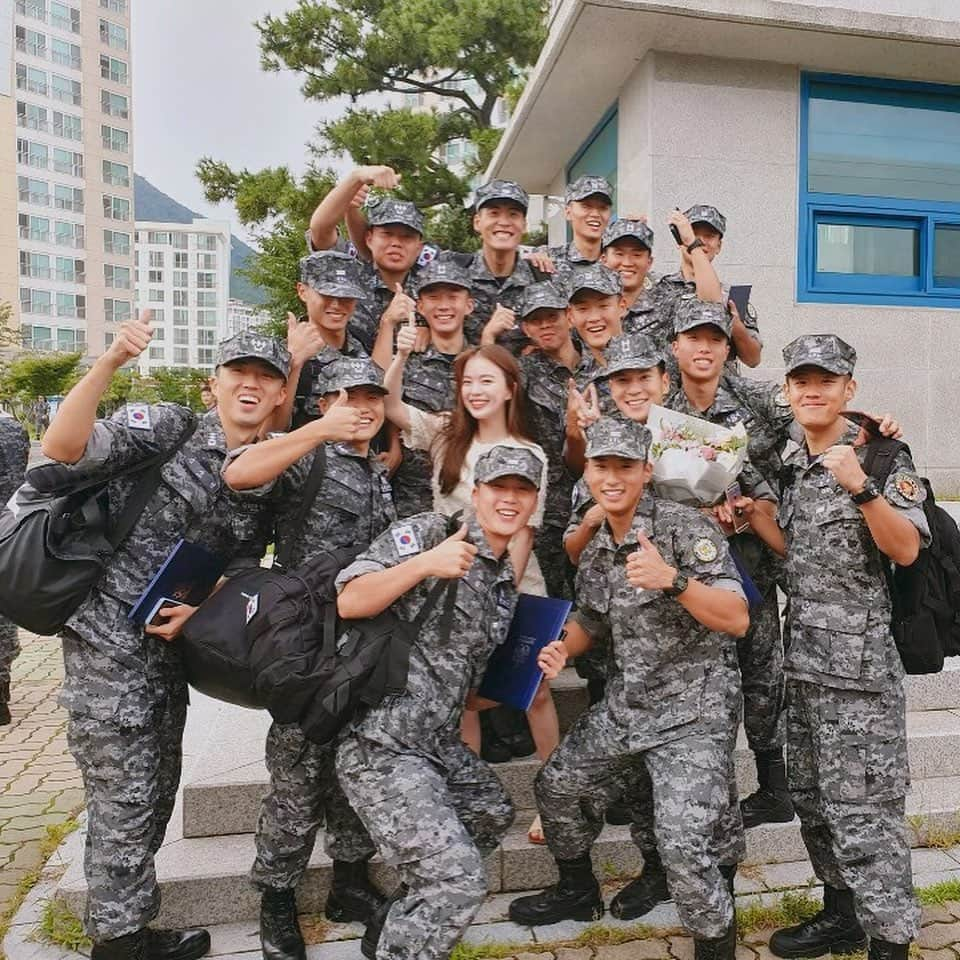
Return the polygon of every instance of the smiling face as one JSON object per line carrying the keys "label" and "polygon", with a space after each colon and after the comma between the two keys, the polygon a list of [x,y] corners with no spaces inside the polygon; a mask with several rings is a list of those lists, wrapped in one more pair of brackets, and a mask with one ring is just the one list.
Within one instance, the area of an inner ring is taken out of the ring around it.
{"label": "smiling face", "polygon": [[643,493],[644,487],[652,475],[653,467],[648,462],[629,459],[619,456],[602,456],[586,460],[584,478],[593,498],[610,518],[632,516]]}
{"label": "smiling face", "polygon": [[482,206],[474,215],[473,222],[474,229],[481,238],[484,248],[502,252],[516,251],[527,228],[525,211],[515,203],[505,200],[492,202]]}
{"label": "smiling face", "polygon": [[532,312],[521,321],[522,332],[532,341],[535,346],[547,352],[559,350],[569,339],[570,333],[570,326],[566,310],[549,308],[540,308]]}
{"label": "smiling face", "polygon": [[646,424],[651,404],[661,404],[668,391],[669,385],[669,375],[658,366],[652,368],[624,370],[611,374],[608,380],[613,400],[622,413],[631,420],[642,424]]}
{"label": "smiling face", "polygon": [[467,412],[475,419],[479,421],[505,415],[507,403],[512,399],[512,393],[508,386],[503,370],[496,364],[484,357],[478,355],[470,358],[464,366],[460,395]]}
{"label": "smiling face", "polygon": [[813,366],[803,366],[791,372],[786,378],[786,394],[797,422],[806,429],[825,429],[835,424],[840,412],[846,408],[856,394],[856,381],[849,376],[832,373],[822,368]]}
{"label": "smiling face", "polygon": [[488,482],[476,484],[472,494],[472,501],[478,522],[485,532],[499,538],[510,538],[527,526],[537,504],[538,492],[533,483],[521,476],[505,476]]}
{"label": "smiling face", "polygon": [[729,341],[724,332],[712,324],[703,324],[678,334],[672,345],[673,352],[682,374],[696,381],[706,381],[719,376],[729,353]]}
{"label": "smiling face", "polygon": [[474,302],[467,290],[458,286],[447,284],[434,284],[420,291],[417,302],[417,310],[425,319],[432,333],[448,336],[462,331],[465,317],[474,310]]}
{"label": "smiling face", "polygon": [[707,223],[703,222],[697,222],[692,224],[692,228],[696,237],[700,239],[704,245],[704,252],[706,253],[708,260],[712,262],[722,249],[723,237],[714,227]]}
{"label": "smiling face", "polygon": [[375,265],[379,268],[398,273],[409,271],[416,262],[422,250],[423,242],[421,235],[408,226],[400,224],[387,224],[369,228],[366,233],[366,242]]}
{"label": "smiling face", "polygon": [[217,368],[216,374],[212,379],[212,387],[221,421],[226,426],[244,430],[259,427],[286,398],[286,381],[276,369],[263,361],[251,358],[232,361]]}
{"label": "smiling face", "polygon": [[601,257],[603,263],[621,275],[625,292],[631,292],[641,287],[653,263],[652,252],[638,240],[631,237],[623,237],[605,248]]}
{"label": "smiling face", "polygon": [[[360,386],[347,389],[347,399],[345,405],[355,409],[360,416],[360,427],[354,435],[354,442],[361,443],[367,443],[375,437],[383,425],[385,417],[384,399],[381,391],[365,386]],[[322,398],[320,404],[322,412],[326,412],[329,405],[338,398],[339,393],[328,393]]]}
{"label": "smiling face", "polygon": [[566,219],[571,225],[571,229],[575,238],[581,238],[593,242],[600,240],[605,229],[611,218],[612,208],[605,196],[594,194],[583,199],[569,202],[565,207]]}
{"label": "smiling face", "polygon": [[298,283],[297,290],[300,299],[305,305],[310,322],[322,329],[338,334],[344,331],[355,309],[356,303],[355,298],[341,297],[334,297],[320,293],[306,284]]}
{"label": "smiling face", "polygon": [[615,295],[607,295],[589,290],[581,290],[574,295],[568,308],[568,318],[570,323],[577,331],[583,341],[594,350],[603,350],[612,337],[621,334],[621,324],[622,298]]}

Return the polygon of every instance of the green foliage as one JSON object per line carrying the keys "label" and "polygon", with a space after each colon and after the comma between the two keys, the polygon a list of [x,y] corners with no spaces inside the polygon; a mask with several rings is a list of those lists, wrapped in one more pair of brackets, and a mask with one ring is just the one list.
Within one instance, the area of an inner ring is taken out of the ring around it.
{"label": "green foliage", "polygon": [[788,926],[803,922],[815,915],[822,907],[822,903],[801,892],[785,891],[776,904],[769,906],[757,903],[736,910],[738,934],[742,936],[759,929]]}
{"label": "green foliage", "polygon": [[166,401],[180,404],[200,413],[204,410],[200,397],[200,390],[208,375],[201,371],[185,368],[157,368],[152,371],[150,376],[144,376],[134,369],[122,369],[115,373],[98,406],[98,416],[107,417],[128,402],[156,403]]}
{"label": "green foliage", "polygon": [[943,904],[949,901],[955,902],[960,901],[960,880],[948,880],[915,890],[920,904],[927,905]]}
{"label": "green foliage", "polygon": [[[299,312],[293,287],[310,215],[335,182],[333,174],[322,166],[326,157],[347,153],[357,165],[390,164],[403,176],[397,195],[415,202],[427,213],[427,240],[444,247],[469,251],[479,247],[464,203],[470,192],[469,177],[486,167],[502,135],[490,124],[498,98],[505,94],[515,102],[544,41],[546,4],[541,0],[299,0],[282,15],[266,15],[258,24],[262,67],[267,71],[291,70],[301,77],[304,98],[322,101],[348,96],[353,104],[340,118],[320,126],[317,140],[308,146],[315,161],[300,179],[283,166],[257,172],[238,170],[205,156],[196,169],[210,202],[232,201],[242,222],[256,235],[261,251],[241,273],[268,293],[265,309],[276,318],[279,330],[287,310]],[[477,148],[477,161],[462,178],[448,169],[442,160],[444,144],[462,137]],[[364,94],[425,94],[436,107],[415,111],[395,104],[376,109],[356,104]]]}
{"label": "green foliage", "polygon": [[84,931],[82,920],[74,914],[70,908],[62,899],[55,897],[44,901],[37,933],[38,939],[76,952],[89,952],[92,942]]}
{"label": "green foliage", "polygon": [[26,353],[18,355],[8,362],[0,375],[0,399],[16,407],[23,408],[39,396],[64,395],[78,378],[81,353],[53,353]]}

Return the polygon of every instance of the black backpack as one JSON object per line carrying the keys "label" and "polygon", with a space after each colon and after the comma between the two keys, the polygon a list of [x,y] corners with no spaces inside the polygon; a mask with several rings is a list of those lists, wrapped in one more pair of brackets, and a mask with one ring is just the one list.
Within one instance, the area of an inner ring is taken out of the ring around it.
{"label": "black backpack", "polygon": [[[936,503],[929,480],[920,478],[927,495],[922,507],[930,529],[932,544],[920,550],[917,560],[907,568],[886,562],[884,566],[893,604],[892,633],[905,670],[907,674],[935,673],[942,670],[945,656],[960,655],[960,530],[951,516]],[[905,450],[909,455],[909,447],[900,441],[886,438],[875,438],[868,443],[863,469],[883,489],[898,454]]]}
{"label": "black backpack", "polygon": [[[247,708],[266,708],[277,723],[297,723],[309,739],[321,744],[330,742],[362,705],[377,705],[385,696],[405,692],[411,642],[448,584],[443,580],[436,584],[415,623],[402,623],[390,610],[366,620],[340,621],[336,607],[335,577],[362,551],[359,546],[319,553],[293,570],[286,567],[294,544],[288,540],[271,569],[255,568],[230,578],[187,622],[179,638],[187,679],[199,692]],[[320,445],[306,482],[294,529],[300,529],[319,491],[325,467],[325,449]],[[445,619],[452,619],[457,582],[449,584]]]}
{"label": "black backpack", "polygon": [[[42,464],[27,471],[27,482],[16,493],[16,512],[0,508],[0,612],[22,628],[41,635],[57,634],[90,593],[116,549],[127,538],[161,481],[161,468],[192,437],[198,423],[193,415],[172,449],[130,466],[106,478],[80,480],[68,465],[56,463]],[[143,473],[136,487],[132,489],[117,519],[110,520],[108,484],[117,479]]]}

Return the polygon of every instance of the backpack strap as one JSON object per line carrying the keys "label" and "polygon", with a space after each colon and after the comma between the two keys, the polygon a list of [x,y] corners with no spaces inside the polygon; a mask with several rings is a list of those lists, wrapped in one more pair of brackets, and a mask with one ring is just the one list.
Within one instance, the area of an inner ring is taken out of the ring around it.
{"label": "backpack strap", "polygon": [[905,449],[909,455],[909,447],[900,441],[890,438],[880,437],[869,441],[866,447],[866,452],[863,464],[864,472],[876,481],[882,491],[893,469],[894,462],[901,451]]}
{"label": "backpack strap", "polygon": [[280,567],[285,569],[288,565],[299,532],[303,530],[305,521],[317,497],[325,475],[326,463],[326,443],[321,443],[316,449],[314,458],[303,488],[299,507],[291,529],[296,532],[295,536],[284,542],[276,556],[276,562]]}
{"label": "backpack strap", "polygon": [[161,480],[161,469],[188,441],[193,435],[199,422],[195,416],[191,416],[190,422],[183,430],[173,447],[165,453],[157,455],[145,464],[137,464],[137,470],[125,470],[108,479],[113,480],[126,474],[148,469],[147,473],[143,480],[132,490],[121,512],[114,523],[106,539],[114,551],[130,533],[149,501],[159,487]]}

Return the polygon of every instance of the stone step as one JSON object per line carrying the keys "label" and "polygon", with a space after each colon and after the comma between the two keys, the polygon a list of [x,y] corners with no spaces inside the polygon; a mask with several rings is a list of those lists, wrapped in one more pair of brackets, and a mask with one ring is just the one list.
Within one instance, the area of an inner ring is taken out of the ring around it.
{"label": "stone step", "polygon": [[[267,788],[268,778],[263,759],[264,740],[269,721],[265,713],[231,708],[221,714],[207,751],[194,766],[193,774],[183,786],[183,833],[187,838],[245,833],[254,831],[260,802]],[[960,776],[960,711],[927,710],[909,712],[908,717],[909,754],[912,774],[915,779]],[[534,810],[533,781],[540,764],[535,757],[493,766],[521,812]],[[756,788],[754,763],[741,729],[735,760],[741,793],[746,794]]]}
{"label": "stone step", "polygon": [[[160,850],[156,863],[163,894],[159,925],[174,926],[230,922],[256,917],[260,900],[246,878],[254,858],[254,836],[243,834],[216,837],[171,839]],[[546,848],[530,845],[525,836],[530,820],[519,818],[500,848],[488,857],[488,878],[491,892],[533,891],[556,881],[555,866]],[[758,869],[768,875],[804,873],[805,853],[797,820],[789,824],[765,825],[748,831],[748,854],[744,866],[742,883],[748,884]],[[913,846],[919,846],[918,828],[957,832],[960,806],[960,776],[915,780],[907,804],[909,834]],[[593,849],[593,862],[599,878],[636,874],[640,866],[640,856],[629,839],[629,828],[606,826]],[[298,893],[302,912],[321,912],[331,879],[331,865],[318,842],[306,877]],[[61,880],[58,890],[78,915],[82,914],[85,896],[81,857],[76,858]],[[375,862],[374,877],[388,889],[395,879],[389,868]],[[960,851],[956,847],[945,856],[959,859]],[[924,850],[919,855],[927,858],[942,852]]]}

